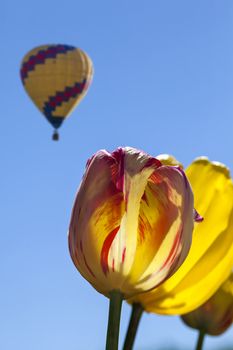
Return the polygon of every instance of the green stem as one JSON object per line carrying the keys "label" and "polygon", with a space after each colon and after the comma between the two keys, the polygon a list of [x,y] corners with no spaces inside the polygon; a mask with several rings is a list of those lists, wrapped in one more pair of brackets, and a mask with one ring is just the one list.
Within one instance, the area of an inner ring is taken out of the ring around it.
{"label": "green stem", "polygon": [[139,324],[143,311],[144,311],[142,305],[138,303],[134,303],[132,306],[132,309],[131,316],[127,332],[124,344],[123,350],[132,350],[136,335]]}
{"label": "green stem", "polygon": [[106,344],[106,350],[118,350],[118,344],[119,332],[120,320],[122,301],[122,295],[120,291],[114,290],[109,293],[110,297],[109,311],[108,326]]}
{"label": "green stem", "polygon": [[202,350],[203,342],[204,342],[205,332],[201,330],[200,329],[198,339],[197,341],[196,350]]}

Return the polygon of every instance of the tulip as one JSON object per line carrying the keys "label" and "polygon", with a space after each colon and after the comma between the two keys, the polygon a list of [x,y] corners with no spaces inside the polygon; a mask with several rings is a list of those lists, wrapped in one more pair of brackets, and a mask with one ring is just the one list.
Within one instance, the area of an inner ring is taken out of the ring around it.
{"label": "tulip", "polygon": [[86,170],[74,204],[69,231],[69,248],[73,262],[82,275],[100,292],[107,295],[112,290],[120,290],[126,299],[138,292],[148,290],[158,285],[172,274],[181,265],[188,253],[191,242],[193,226],[193,195],[186,177],[180,168],[162,165],[158,160],[142,152],[132,148],[120,148],[112,153],[104,151],[99,151],[88,161]]}
{"label": "tulip", "polygon": [[163,165],[160,161],[141,151],[128,147],[119,148],[112,153],[102,150],[96,153],[87,163],[86,170],[75,200],[69,230],[69,248],[71,257],[76,267],[82,275],[96,290],[110,298],[110,306],[112,293],[119,292],[123,298],[128,298],[139,292],[146,291],[160,284],[177,270],[187,256],[191,244],[193,225],[193,195],[188,181],[181,168]]}
{"label": "tulip", "polygon": [[[123,349],[131,349],[142,311],[170,315],[180,315],[189,312],[201,305],[213,295],[230,273],[233,265],[233,185],[228,168],[223,164],[216,162],[210,162],[205,156],[197,159],[187,168],[185,172],[191,184],[194,195],[194,203],[195,207],[198,211],[204,217],[204,221],[199,225],[195,223],[193,234],[192,246],[186,259],[182,265],[171,277],[158,287],[146,293],[136,295],[128,301],[133,304],[133,309],[131,321],[136,325],[134,333],[130,338],[131,345]],[[161,155],[157,157],[162,163],[169,164],[178,164],[174,157]],[[198,222],[198,216],[196,218]]]}
{"label": "tulip", "polygon": [[233,271],[228,279],[227,279],[212,297],[198,308],[189,313],[182,316],[182,320],[189,326],[205,333],[213,336],[222,334],[224,332],[229,328],[233,321]]}

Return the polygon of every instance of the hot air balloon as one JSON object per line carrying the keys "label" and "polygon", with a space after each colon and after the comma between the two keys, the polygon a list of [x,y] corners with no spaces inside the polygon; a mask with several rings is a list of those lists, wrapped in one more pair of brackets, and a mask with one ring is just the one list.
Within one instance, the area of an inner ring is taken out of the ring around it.
{"label": "hot air balloon", "polygon": [[72,46],[57,44],[59,45],[45,45],[37,47],[28,52],[23,59],[21,66],[20,73],[22,82],[27,93],[35,104],[54,128],[53,140],[58,140],[59,136],[57,130],[60,127],[64,120],[79,103],[86,93],[91,82],[93,74],[93,65],[91,60],[85,52],[78,48]]}

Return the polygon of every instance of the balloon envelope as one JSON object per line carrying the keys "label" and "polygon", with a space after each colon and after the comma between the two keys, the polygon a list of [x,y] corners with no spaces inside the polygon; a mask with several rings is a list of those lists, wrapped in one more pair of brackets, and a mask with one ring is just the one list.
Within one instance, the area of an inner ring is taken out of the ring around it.
{"label": "balloon envelope", "polygon": [[92,61],[85,52],[78,48],[72,46],[60,45],[45,45],[37,47],[28,52],[23,59],[20,72],[22,82],[26,91],[36,105],[55,129],[59,128],[64,120],[79,103],[86,93],[92,79],[93,73],[93,68]]}

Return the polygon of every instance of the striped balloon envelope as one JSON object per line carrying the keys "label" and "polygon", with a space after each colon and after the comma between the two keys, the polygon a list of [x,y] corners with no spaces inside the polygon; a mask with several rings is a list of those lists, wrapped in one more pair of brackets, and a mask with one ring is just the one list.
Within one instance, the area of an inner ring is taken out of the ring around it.
{"label": "striped balloon envelope", "polygon": [[60,45],[45,45],[37,47],[28,52],[23,59],[21,66],[20,73],[22,82],[27,93],[35,104],[54,128],[53,140],[58,140],[59,136],[57,130],[61,125],[65,119],[79,103],[85,95],[91,82],[93,74],[93,65],[91,60],[85,52],[78,48],[71,46],[58,44]]}

